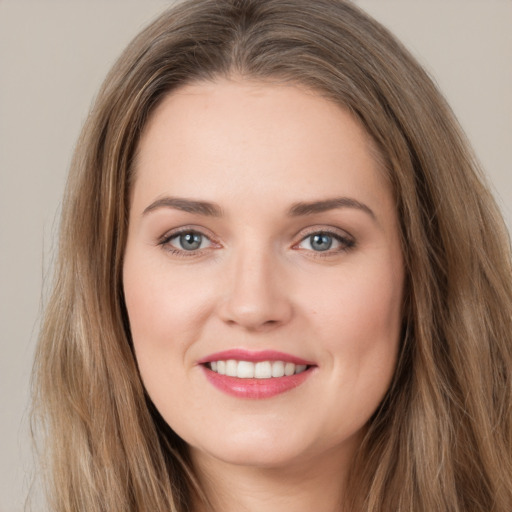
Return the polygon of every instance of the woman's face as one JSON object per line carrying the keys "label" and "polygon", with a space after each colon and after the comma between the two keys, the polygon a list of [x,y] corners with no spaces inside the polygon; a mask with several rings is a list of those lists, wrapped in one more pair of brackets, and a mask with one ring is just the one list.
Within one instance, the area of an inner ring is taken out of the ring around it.
{"label": "woman's face", "polygon": [[399,342],[404,274],[395,207],[390,186],[363,129],[346,110],[313,93],[297,87],[241,81],[222,81],[189,85],[167,96],[152,116],[140,142],[131,205],[124,268],[124,290],[136,357],[145,388],[164,419],[189,445],[195,460],[272,467],[324,457],[348,457],[358,443],[362,429],[387,392],[395,367]]}

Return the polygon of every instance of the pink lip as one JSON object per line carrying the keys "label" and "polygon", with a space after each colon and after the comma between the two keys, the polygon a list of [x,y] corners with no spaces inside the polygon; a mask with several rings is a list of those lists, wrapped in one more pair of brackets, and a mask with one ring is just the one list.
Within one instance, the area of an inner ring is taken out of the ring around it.
{"label": "pink lip", "polygon": [[[313,363],[285,353],[269,350],[254,352],[241,349],[233,349],[212,354],[198,361],[202,368],[208,381],[219,390],[227,394],[238,398],[257,399],[269,398],[284,393],[297,387],[310,377],[317,366]],[[291,362],[298,365],[304,365],[311,366],[306,370],[298,374],[267,379],[245,378],[240,378],[221,375],[209,369],[206,363],[230,359],[255,362],[266,361],[278,361]]]}
{"label": "pink lip", "polygon": [[243,349],[232,349],[211,354],[199,360],[197,364],[203,364],[214,361],[231,359],[254,362],[269,361],[278,361],[291,362],[298,365],[302,365],[315,366],[315,363],[292,355],[272,350],[256,351],[250,351]]}

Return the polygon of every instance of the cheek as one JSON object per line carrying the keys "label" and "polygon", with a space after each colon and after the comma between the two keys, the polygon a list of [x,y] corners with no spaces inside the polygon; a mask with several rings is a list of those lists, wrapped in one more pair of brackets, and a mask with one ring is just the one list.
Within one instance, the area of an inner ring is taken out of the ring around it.
{"label": "cheek", "polygon": [[371,387],[378,393],[388,386],[395,368],[402,323],[403,269],[392,260],[387,265],[385,259],[379,258],[376,265],[366,264],[355,267],[342,276],[333,279],[325,288],[326,292],[316,295],[314,314],[316,329],[323,341],[324,348],[331,356],[330,360],[335,368],[333,374],[343,376],[344,382],[355,390],[361,387]]}
{"label": "cheek", "polygon": [[127,252],[123,275],[124,292],[132,339],[137,363],[144,386],[155,404],[165,417],[172,417],[172,411],[176,408],[184,409],[188,405],[182,400],[185,395],[180,385],[192,367],[189,348],[198,337],[202,323],[197,319],[204,314],[203,295],[193,287],[176,279],[164,268],[149,258],[145,261],[135,253]]}
{"label": "cheek", "polygon": [[141,251],[127,251],[123,275],[125,299],[136,360],[144,386],[155,404],[165,418],[174,418],[176,410],[189,410],[192,404],[185,383],[198,378],[195,362],[197,358],[197,342],[205,337],[212,308],[214,304],[215,281],[199,271],[191,273],[177,268],[171,272],[167,263],[159,258],[148,257]]}
{"label": "cheek", "polygon": [[374,330],[380,332],[384,335],[389,332],[395,331],[401,320],[403,277],[391,266],[387,267],[383,264],[372,267],[355,268],[329,279],[323,287],[309,287],[315,290],[315,297],[311,301],[313,314],[323,318],[326,326],[332,326],[335,331],[342,333],[348,329],[354,329],[362,334]]}
{"label": "cheek", "polygon": [[319,301],[315,323],[325,353],[324,368],[328,369],[329,380],[328,391],[320,407],[331,408],[330,426],[333,439],[337,439],[342,425],[343,432],[354,432],[363,427],[378,407],[388,390],[395,371],[401,330],[402,292],[402,275],[378,266],[373,272],[368,265],[363,272],[354,271],[333,282],[336,286],[331,289],[329,300]]}
{"label": "cheek", "polygon": [[166,269],[150,261],[146,264],[131,257],[126,257],[124,272],[124,292],[132,336],[135,345],[152,345],[163,350],[174,348],[178,345],[185,344],[196,335],[201,324],[200,319],[207,315],[207,295],[204,289],[198,286],[194,280],[184,280],[179,272],[171,273]]}

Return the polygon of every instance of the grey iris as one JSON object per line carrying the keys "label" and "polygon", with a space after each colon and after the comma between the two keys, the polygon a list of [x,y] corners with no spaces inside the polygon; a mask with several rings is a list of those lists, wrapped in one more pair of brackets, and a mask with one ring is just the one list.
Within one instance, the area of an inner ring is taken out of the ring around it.
{"label": "grey iris", "polygon": [[179,240],[181,247],[186,250],[197,250],[201,245],[202,239],[202,235],[198,233],[185,233],[180,235]]}
{"label": "grey iris", "polygon": [[315,234],[310,237],[310,241],[312,249],[316,251],[325,251],[331,248],[333,241],[332,236],[325,234]]}

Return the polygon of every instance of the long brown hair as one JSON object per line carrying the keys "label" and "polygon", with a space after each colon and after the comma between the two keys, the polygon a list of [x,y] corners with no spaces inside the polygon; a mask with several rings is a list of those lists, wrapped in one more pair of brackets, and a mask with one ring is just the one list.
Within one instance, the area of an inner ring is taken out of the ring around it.
{"label": "long brown hair", "polygon": [[465,512],[512,511],[512,271],[510,244],[504,224],[454,116],[426,73],[389,32],[347,1],[338,0],[189,0],[165,12],[130,44],[107,77],[84,128],[73,159],[63,209],[55,287],[46,309],[35,365],[35,414],[45,438],[48,487],[52,511],[189,511],[191,492],[198,492],[184,443],[169,429],[145,394],[133,355],[122,292],[122,271],[132,166],[140,135],[155,106],[171,91],[187,83],[235,74],[250,79],[294,82],[306,86],[351,110],[373,138],[392,183],[400,222],[407,279],[403,336],[398,366],[388,394],[369,422],[368,430],[350,474],[346,510],[361,512]]}

